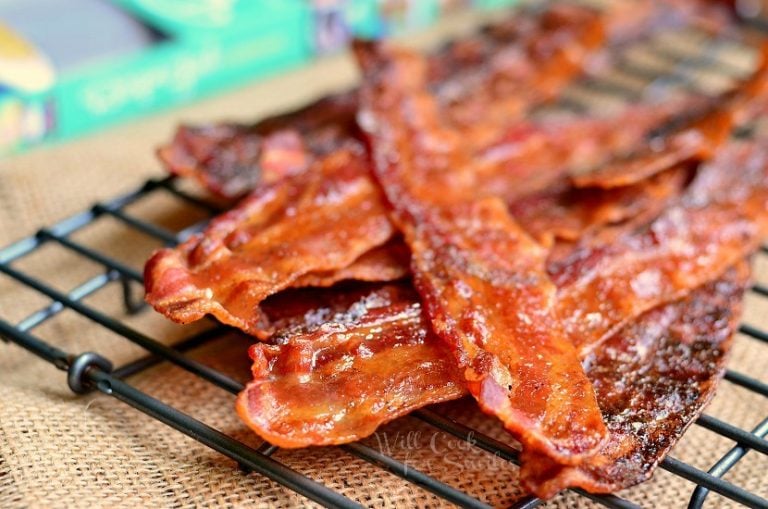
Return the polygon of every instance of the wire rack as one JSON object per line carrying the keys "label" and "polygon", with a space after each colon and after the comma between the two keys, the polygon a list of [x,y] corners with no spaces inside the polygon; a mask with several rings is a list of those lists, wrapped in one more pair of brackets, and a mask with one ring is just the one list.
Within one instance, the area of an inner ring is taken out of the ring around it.
{"label": "wire rack", "polygon": [[[15,324],[0,315],[0,336],[66,372],[69,388],[79,395],[95,390],[120,400],[236,461],[244,470],[259,473],[327,507],[360,507],[359,503],[298,472],[273,457],[277,448],[267,443],[253,448],[136,388],[128,377],[162,362],[172,363],[235,396],[243,385],[226,374],[192,358],[188,353],[218,336],[221,327],[194,334],[171,347],[135,329],[122,320],[85,303],[87,298],[113,285],[119,285],[126,314],[143,313],[141,270],[73,238],[75,233],[108,217],[167,246],[175,245],[205,226],[206,220],[175,232],[130,213],[129,207],[161,193],[212,216],[219,212],[218,207],[187,191],[173,178],[151,180],[132,192],[95,205],[85,211],[39,231],[0,250],[0,273],[49,299],[49,303]],[[616,74],[582,80],[560,100],[559,107],[580,112],[590,110],[605,99],[631,101],[657,90],[702,88],[701,81],[693,76],[704,71],[715,77],[734,77],[745,73],[728,58],[726,50],[735,44],[732,36],[705,40],[692,52],[661,37],[646,43],[641,64],[624,54],[615,65]],[[704,413],[694,424],[733,443],[733,447],[706,472],[669,455],[659,467],[694,483],[688,507],[702,508],[710,491],[749,507],[768,508],[768,500],[722,478],[747,454],[768,455],[768,415],[753,429],[743,429]],[[57,347],[55,340],[34,334],[36,328],[54,319],[68,309],[146,350],[146,356],[117,368],[100,352],[67,352]],[[96,263],[104,270],[65,292],[17,267],[19,261],[54,243],[86,263]],[[360,442],[339,446],[347,453],[367,461],[454,504],[465,507],[489,507],[484,502]],[[512,447],[428,408],[411,414],[425,424],[517,465],[518,452]],[[738,385],[768,402],[768,383],[733,369],[727,370],[724,383]],[[634,502],[614,495],[595,495],[579,490],[573,491],[611,509],[640,507]],[[738,330],[758,341],[768,343],[768,331],[744,324]],[[765,33],[765,23],[753,21],[743,27],[750,37]],[[517,509],[536,507],[542,501],[528,496],[513,505]],[[757,298],[768,298],[768,287],[757,284],[750,290]],[[768,257],[765,246],[756,256]],[[663,63],[663,71],[648,62]]]}

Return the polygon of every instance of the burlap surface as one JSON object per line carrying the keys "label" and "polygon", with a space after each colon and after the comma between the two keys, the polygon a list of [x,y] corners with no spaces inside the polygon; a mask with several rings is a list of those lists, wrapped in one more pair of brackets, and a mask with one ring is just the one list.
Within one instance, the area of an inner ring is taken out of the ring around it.
{"label": "burlap surface", "polygon": [[[0,344],[0,507],[220,507],[284,507],[310,505],[305,499],[259,475],[242,473],[231,460],[105,395],[78,397],[68,391],[63,373],[15,346]],[[178,122],[228,118],[247,120],[294,105],[354,82],[355,70],[347,58],[336,58],[220,97],[117,128],[85,139],[0,161],[0,246],[101,200],[135,187],[147,178],[163,175],[151,151],[158,142],[168,139]],[[477,449],[466,450],[460,442],[408,416],[389,425],[366,443],[497,506],[510,505],[518,496],[515,468]],[[337,448],[277,452],[279,460],[366,505],[380,507],[433,507],[443,505],[442,500]],[[135,386],[256,447],[260,442],[235,417],[231,395],[178,368],[162,365],[129,379]],[[91,350],[102,352],[118,364],[142,355],[139,348],[68,310],[35,330],[35,334],[73,353]],[[59,247],[49,245],[15,266],[62,289],[69,289],[103,270]],[[139,269],[156,242],[109,219],[103,219],[74,237]],[[724,382],[707,413],[748,430],[768,415],[766,399]],[[149,311],[128,318],[122,309],[119,288],[113,284],[85,302],[169,344],[197,326],[178,328]],[[649,483],[626,491],[625,496],[646,507],[684,507],[693,484],[660,470]],[[693,427],[673,452],[673,456],[706,470],[734,444],[700,427]],[[247,340],[236,336],[223,338],[194,353],[197,358],[244,381],[248,375]],[[176,200],[160,195],[130,209],[133,214],[170,228],[184,227],[201,217],[200,212],[184,208]],[[0,275],[0,317],[16,322],[47,303],[46,299]],[[739,335],[729,365],[766,382],[768,345]],[[733,482],[768,498],[768,457],[752,453],[726,477]],[[440,410],[502,440],[507,440],[497,423],[480,415],[469,402],[462,402]],[[745,321],[768,328],[768,306],[760,298],[748,297]],[[556,497],[550,507],[592,507],[592,503],[572,493]],[[439,33],[475,24],[467,18],[444,25]],[[758,258],[756,276],[768,283],[768,263]],[[729,507],[735,505],[716,495],[710,495],[710,507]]]}

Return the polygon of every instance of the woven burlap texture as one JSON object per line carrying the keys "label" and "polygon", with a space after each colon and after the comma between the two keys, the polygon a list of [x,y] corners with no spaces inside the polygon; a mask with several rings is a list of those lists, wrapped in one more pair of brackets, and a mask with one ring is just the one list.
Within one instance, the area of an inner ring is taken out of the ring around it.
{"label": "woven burlap texture", "polygon": [[[288,507],[310,505],[307,500],[259,475],[242,473],[234,462],[116,400],[103,395],[75,396],[66,388],[65,374],[14,345],[0,345],[0,507]],[[151,148],[169,138],[178,122],[217,119],[247,120],[289,107],[352,83],[356,72],[347,58],[334,58],[224,96],[126,125],[69,144],[38,150],[0,162],[0,246],[100,201],[137,186],[147,178],[162,175]],[[519,497],[515,468],[477,449],[466,450],[460,442],[408,416],[389,425],[366,443],[408,464],[496,506],[507,506]],[[441,499],[337,448],[277,452],[277,459],[370,507],[436,507],[445,504]],[[161,365],[128,380],[142,390],[255,447],[261,443],[236,418],[231,395],[178,368]],[[33,332],[72,354],[95,349],[119,364],[143,355],[139,348],[68,310]],[[15,265],[65,291],[104,270],[58,247],[48,246]],[[107,218],[77,234],[75,238],[138,268],[157,243]],[[170,344],[196,327],[175,327],[149,310],[129,318],[122,309],[120,289],[113,284],[85,302],[124,321],[141,331]],[[749,430],[768,414],[766,399],[725,382],[707,413]],[[625,496],[646,507],[684,507],[693,484],[660,470],[650,482],[627,491]],[[700,427],[693,427],[673,452],[673,456],[706,470],[734,444]],[[223,338],[194,353],[195,357],[244,381],[248,376],[247,340],[237,336]],[[157,196],[131,209],[133,214],[169,228],[183,227],[202,217],[169,197]],[[17,321],[50,302],[44,297],[0,276],[0,317]],[[766,381],[768,345],[739,335],[729,364],[740,371]],[[768,498],[768,458],[751,453],[726,478]],[[480,415],[470,402],[461,402],[440,410],[500,440],[508,440],[496,422]],[[759,326],[768,326],[768,307],[758,299],[749,297],[744,320]],[[568,492],[549,502],[549,507],[591,507],[589,500]],[[768,266],[757,260],[756,278],[768,281]],[[734,504],[713,494],[709,506],[729,507]],[[442,30],[460,30],[475,22],[464,19]]]}

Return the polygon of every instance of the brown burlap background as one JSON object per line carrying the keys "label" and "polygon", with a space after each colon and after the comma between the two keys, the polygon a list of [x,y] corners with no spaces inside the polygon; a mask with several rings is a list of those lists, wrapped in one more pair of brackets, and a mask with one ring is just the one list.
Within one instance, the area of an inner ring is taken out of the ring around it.
{"label": "brown burlap background", "polygon": [[[242,473],[231,460],[105,395],[76,397],[67,390],[64,374],[16,346],[0,344],[0,507],[110,507],[287,506],[309,505],[305,499],[258,475]],[[97,134],[89,138],[0,161],[0,246],[27,235],[36,229],[140,184],[145,178],[163,175],[151,151],[156,144],[169,138],[177,122],[228,118],[247,120],[300,103],[353,82],[354,68],[346,58],[336,58],[220,97]],[[434,430],[408,416],[390,425],[366,442],[423,471],[498,506],[508,505],[518,497],[515,468]],[[364,504],[379,507],[434,507],[443,504],[438,498],[340,450],[331,448],[277,452],[278,459]],[[163,364],[129,380],[137,387],[254,446],[260,443],[235,417],[232,396],[177,368]],[[35,334],[73,353],[91,350],[102,352],[118,364],[142,355],[141,350],[68,310],[36,330]],[[139,268],[156,243],[107,218],[75,235],[76,239]],[[68,289],[103,270],[55,246],[46,247],[16,265],[62,289]],[[707,412],[739,427],[750,429],[768,414],[766,399],[725,382]],[[128,318],[121,309],[119,288],[114,285],[85,300],[88,304],[122,319],[139,330],[169,343],[199,326],[180,328],[148,311]],[[626,492],[628,497],[646,507],[684,507],[693,484],[660,470],[650,482]],[[734,444],[702,428],[693,426],[672,455],[705,470]],[[247,378],[246,338],[232,336],[221,339],[194,353],[196,357],[243,380]],[[129,209],[131,213],[170,228],[180,228],[200,218],[200,213],[181,207],[177,200],[160,195]],[[48,302],[44,298],[0,275],[0,317],[18,321]],[[729,366],[766,382],[768,345],[739,336]],[[726,478],[768,498],[768,457],[751,453]],[[461,402],[441,410],[493,436],[507,440],[496,423],[479,415],[470,402]],[[768,328],[768,306],[757,297],[748,297],[745,321]],[[590,507],[592,503],[571,493],[556,497],[550,507]],[[436,33],[451,32],[476,23],[466,16],[446,23]],[[768,282],[768,263],[757,260],[756,277]],[[734,504],[712,494],[709,506],[729,507]]]}

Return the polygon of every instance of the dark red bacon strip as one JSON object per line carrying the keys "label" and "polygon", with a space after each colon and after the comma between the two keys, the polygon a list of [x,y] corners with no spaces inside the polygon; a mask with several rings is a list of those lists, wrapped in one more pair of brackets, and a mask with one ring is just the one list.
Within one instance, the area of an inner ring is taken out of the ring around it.
{"label": "dark red bacon strip", "polygon": [[554,311],[555,288],[544,271],[546,252],[517,225],[498,198],[473,199],[472,155],[459,131],[441,127],[439,109],[424,85],[425,67],[423,59],[410,52],[380,46],[357,49],[367,75],[362,94],[363,114],[367,120],[376,174],[394,211],[393,218],[410,248],[414,282],[435,333],[450,347],[467,387],[483,410],[501,419],[507,429],[526,447],[570,465],[598,447],[606,433],[591,387],[582,370],[574,348],[563,333]]}
{"label": "dark red bacon strip", "polygon": [[699,415],[713,396],[718,382],[724,372],[727,356],[740,315],[742,297],[747,287],[749,271],[746,262],[741,262],[720,279],[690,293],[684,300],[663,306],[647,313],[602,344],[585,358],[584,363],[587,375],[592,383],[611,436],[595,457],[579,466],[561,466],[542,456],[523,451],[521,477],[525,487],[542,498],[547,498],[568,487],[581,487],[593,493],[611,493],[647,480],[670,449]]}
{"label": "dark red bacon strip", "polygon": [[[386,217],[383,202],[359,153],[340,150],[317,163],[318,168],[275,183],[251,195],[237,208],[215,219],[202,234],[196,235],[176,248],[160,250],[148,261],[145,270],[146,300],[156,309],[175,321],[185,324],[211,314],[222,322],[263,338],[269,333],[257,306],[267,297],[290,286],[312,271],[321,272],[350,266],[373,246],[382,245],[393,236],[392,226]],[[353,220],[348,214],[351,209],[356,212]]]}
{"label": "dark red bacon strip", "polygon": [[[213,222],[207,230],[174,249],[161,250],[149,261],[145,270],[146,299],[156,309],[175,321],[187,323],[211,314],[223,322],[263,338],[270,333],[258,309],[258,303],[271,294],[291,286],[317,282],[327,284],[370,268],[361,264],[348,270],[350,264],[372,249],[379,247],[391,238],[394,230],[386,214],[379,190],[369,176],[369,159],[359,142],[350,141],[344,148],[336,149],[314,162],[312,171],[302,171],[258,188],[238,207]],[[600,22],[600,16],[588,9],[555,7],[538,18],[537,29],[507,44],[524,46],[553,38],[585,58],[596,39],[587,29]],[[477,71],[481,86],[489,86],[507,72],[503,65]],[[547,23],[548,17],[563,9],[571,18],[559,15],[557,24]],[[397,276],[399,267],[394,265],[380,275],[388,277]],[[373,253],[360,263],[381,260],[382,253]],[[555,70],[564,81],[569,71]],[[530,79],[544,79],[546,73],[538,73]],[[311,126],[326,125],[321,120],[309,122]],[[516,115],[518,110],[505,107],[509,115]],[[397,256],[387,251],[386,256],[392,261]],[[347,273],[333,274],[343,268]],[[592,22],[582,27],[585,19]]]}
{"label": "dark red bacon strip", "polygon": [[254,380],[248,384],[237,399],[237,410],[243,420],[263,438],[280,447],[294,447],[347,443],[370,435],[381,425],[422,406],[457,398],[465,393],[461,377],[450,354],[430,330],[414,292],[406,285],[384,287],[364,295],[343,312],[326,311],[323,323],[284,337],[278,334],[274,344],[257,343],[250,348]]}
{"label": "dark red bacon strip", "polygon": [[705,161],[711,158],[728,139],[735,126],[743,125],[765,111],[768,101],[768,45],[764,45],[761,52],[761,62],[750,78],[719,97],[712,98],[692,113],[688,111],[672,122],[677,127],[662,135],[649,138],[646,144],[627,157],[598,167],[594,171],[573,175],[573,182],[580,187],[598,186],[608,188],[630,185],[666,169],[686,161]]}
{"label": "dark red bacon strip", "polygon": [[549,267],[549,273],[562,290],[558,292],[558,307],[566,329],[578,348],[587,353],[633,317],[660,304],[682,297],[692,289],[714,279],[758,247],[760,240],[768,234],[766,210],[768,206],[768,151],[762,146],[763,140],[749,143],[734,142],[720,151],[715,159],[703,167],[689,189],[677,203],[648,225],[602,242],[588,239],[565,257]]}

